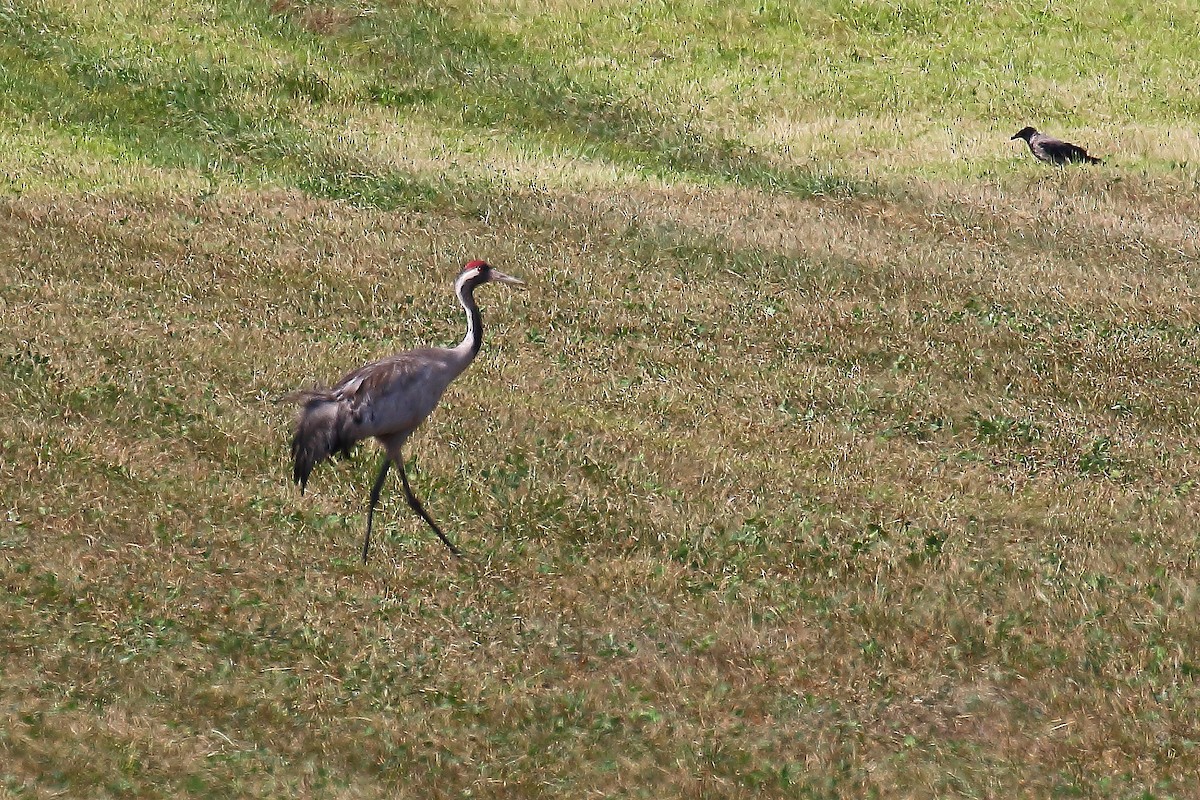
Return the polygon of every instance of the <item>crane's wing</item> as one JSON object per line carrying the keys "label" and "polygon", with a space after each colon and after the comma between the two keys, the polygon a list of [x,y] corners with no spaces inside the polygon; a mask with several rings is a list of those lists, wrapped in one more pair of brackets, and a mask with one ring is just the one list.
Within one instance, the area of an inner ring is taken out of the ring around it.
{"label": "crane's wing", "polygon": [[387,357],[363,366],[344,376],[329,392],[346,407],[349,423],[354,429],[355,438],[412,432],[432,411],[446,387],[456,374],[447,351],[436,348],[422,348]]}
{"label": "crane's wing", "polygon": [[291,446],[294,463],[293,477],[303,490],[315,465],[336,453],[348,454],[358,441],[373,436],[399,436],[401,443],[431,412],[448,384],[461,370],[452,351],[428,348],[405,352],[370,363],[346,375],[331,389],[312,388],[293,392],[283,399],[301,404]]}

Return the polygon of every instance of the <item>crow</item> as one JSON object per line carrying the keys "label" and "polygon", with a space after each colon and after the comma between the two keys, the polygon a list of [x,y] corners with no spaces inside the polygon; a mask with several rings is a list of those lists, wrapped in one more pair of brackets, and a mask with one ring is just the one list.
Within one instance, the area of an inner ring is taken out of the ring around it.
{"label": "crow", "polygon": [[1009,140],[1024,139],[1027,143],[1031,152],[1038,160],[1060,166],[1070,163],[1089,163],[1098,164],[1103,163],[1101,159],[1089,155],[1084,148],[1041,133],[1032,127],[1025,127],[1009,138]]}

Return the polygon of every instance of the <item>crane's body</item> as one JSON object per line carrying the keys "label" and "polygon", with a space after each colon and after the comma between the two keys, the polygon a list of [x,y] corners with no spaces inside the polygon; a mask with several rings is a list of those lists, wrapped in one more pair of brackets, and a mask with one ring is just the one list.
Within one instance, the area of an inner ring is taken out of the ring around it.
{"label": "crane's body", "polygon": [[1060,166],[1070,163],[1091,163],[1096,164],[1103,163],[1101,159],[1089,155],[1085,149],[1077,145],[1041,133],[1032,127],[1025,127],[1012,136],[1009,140],[1021,139],[1025,140],[1031,152],[1038,160]]}
{"label": "crane's body", "polygon": [[373,437],[400,445],[433,411],[447,387],[471,362],[454,348],[421,348],[381,359],[363,366],[345,376],[332,388],[325,390],[305,390],[292,396],[305,402],[293,442],[294,478],[303,488],[316,464],[332,453],[346,452],[359,441]]}
{"label": "crane's body", "polygon": [[371,494],[362,558],[367,559],[374,511],[390,465],[394,464],[400,473],[408,504],[424,519],[453,553],[462,555],[423,508],[411,490],[403,464],[402,447],[411,434],[431,414],[450,383],[470,365],[482,346],[482,319],[472,293],[476,287],[491,280],[521,286],[521,281],[491,268],[486,262],[474,261],[466,265],[455,282],[455,292],[467,315],[467,333],[457,346],[448,348],[417,348],[371,362],[345,375],[336,385],[328,389],[300,390],[287,397],[302,403],[292,442],[293,477],[303,492],[314,467],[329,456],[339,453],[348,454],[359,441],[374,437],[384,448],[385,456]]}

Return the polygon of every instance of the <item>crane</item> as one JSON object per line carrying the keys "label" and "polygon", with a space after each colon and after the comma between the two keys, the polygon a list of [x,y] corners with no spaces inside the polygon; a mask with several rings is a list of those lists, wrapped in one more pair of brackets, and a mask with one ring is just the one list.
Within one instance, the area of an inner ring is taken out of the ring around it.
{"label": "crane", "polygon": [[374,513],[390,467],[394,464],[400,475],[407,502],[456,556],[463,555],[438,526],[413,493],[404,466],[402,448],[407,439],[432,412],[449,384],[471,364],[482,346],[482,316],[472,294],[478,286],[493,281],[521,287],[525,282],[495,269],[483,260],[469,261],[456,278],[454,290],[467,316],[467,331],[462,341],[455,347],[416,348],[371,362],[345,375],[334,387],[298,390],[287,395],[283,399],[301,404],[292,439],[293,477],[303,493],[314,466],[333,454],[348,455],[357,443],[372,436],[382,445],[385,454],[370,495],[366,531],[362,553],[364,564],[368,555]]}

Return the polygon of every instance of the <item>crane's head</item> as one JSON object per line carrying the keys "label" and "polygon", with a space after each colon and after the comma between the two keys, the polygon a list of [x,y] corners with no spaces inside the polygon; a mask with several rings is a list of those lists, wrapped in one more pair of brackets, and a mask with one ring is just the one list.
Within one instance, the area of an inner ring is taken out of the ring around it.
{"label": "crane's head", "polygon": [[465,265],[456,282],[459,287],[471,289],[484,283],[495,281],[516,286],[524,286],[524,281],[501,272],[482,260],[474,260]]}
{"label": "crane's head", "polygon": [[1037,134],[1037,129],[1028,126],[1023,128],[1011,137],[1010,140],[1023,139],[1028,142],[1033,135]]}

